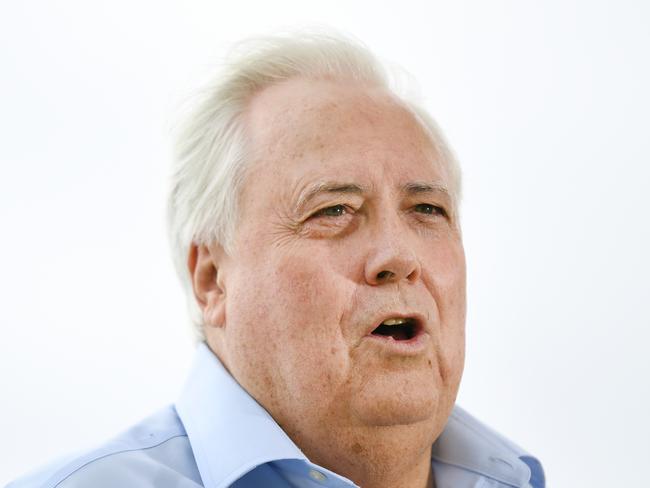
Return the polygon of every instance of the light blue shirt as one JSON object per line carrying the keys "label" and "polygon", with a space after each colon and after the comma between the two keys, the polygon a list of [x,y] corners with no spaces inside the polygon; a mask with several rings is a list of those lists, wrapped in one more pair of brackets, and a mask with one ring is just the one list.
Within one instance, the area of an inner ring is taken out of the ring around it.
{"label": "light blue shirt", "polygon": [[[89,452],[72,456],[9,484],[7,488],[114,488],[131,487],[182,488],[259,488],[294,487],[317,488],[353,488],[355,484],[342,476],[310,462],[273,419],[233,378],[207,346],[202,342],[198,347],[190,375],[178,401],[147,418],[115,438]],[[437,488],[541,488],[545,486],[543,470],[538,460],[475,419],[456,405],[444,430],[432,447],[432,466]]]}

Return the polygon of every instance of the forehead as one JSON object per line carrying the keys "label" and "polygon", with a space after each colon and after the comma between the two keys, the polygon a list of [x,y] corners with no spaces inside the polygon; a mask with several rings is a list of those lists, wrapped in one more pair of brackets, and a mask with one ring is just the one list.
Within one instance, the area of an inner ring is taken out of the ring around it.
{"label": "forehead", "polygon": [[265,89],[252,99],[246,116],[254,162],[254,175],[266,174],[266,185],[277,184],[291,189],[298,184],[335,176],[355,180],[373,176],[375,180],[371,185],[399,175],[405,180],[394,184],[402,184],[407,180],[440,180],[444,185],[447,180],[446,168],[442,163],[429,134],[403,104],[383,88],[353,83],[336,82],[325,80],[292,79]]}

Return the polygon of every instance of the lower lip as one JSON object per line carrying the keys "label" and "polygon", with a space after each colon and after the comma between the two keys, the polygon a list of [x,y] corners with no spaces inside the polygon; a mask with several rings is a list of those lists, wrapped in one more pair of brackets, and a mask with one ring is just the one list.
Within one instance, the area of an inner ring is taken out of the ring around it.
{"label": "lower lip", "polygon": [[399,355],[412,356],[417,355],[425,351],[429,342],[430,337],[427,332],[420,332],[415,336],[407,340],[396,340],[391,336],[374,335],[372,334],[365,336],[365,338],[380,346],[388,352]]}

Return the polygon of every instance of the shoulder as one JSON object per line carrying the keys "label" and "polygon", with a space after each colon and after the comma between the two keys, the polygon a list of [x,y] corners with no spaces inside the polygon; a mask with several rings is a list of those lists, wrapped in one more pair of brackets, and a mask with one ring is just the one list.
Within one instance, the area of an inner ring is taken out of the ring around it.
{"label": "shoulder", "polygon": [[483,423],[456,404],[443,432],[433,447],[432,459],[447,465],[469,470],[510,486],[540,488],[545,488],[545,477],[542,465],[538,459],[520,446]]}
{"label": "shoulder", "polygon": [[203,486],[201,481],[187,436],[173,406],[168,406],[140,422],[108,442],[87,452],[71,456],[43,468],[9,484],[6,488],[77,488],[88,487],[99,488],[121,486],[194,488]]}

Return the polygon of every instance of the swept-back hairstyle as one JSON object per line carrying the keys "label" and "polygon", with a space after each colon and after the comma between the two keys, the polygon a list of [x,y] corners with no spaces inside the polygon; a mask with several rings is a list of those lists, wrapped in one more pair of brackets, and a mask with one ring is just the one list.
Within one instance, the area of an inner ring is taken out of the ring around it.
{"label": "swept-back hairstyle", "polygon": [[[390,90],[408,107],[430,135],[442,158],[447,162],[452,196],[456,207],[460,197],[460,172],[457,162],[435,122],[411,96],[400,96],[395,85],[397,70],[389,72],[363,44],[341,34],[300,32],[246,40],[235,45],[215,80],[198,93],[192,108],[177,131],[168,204],[168,229],[175,267],[184,288],[197,341],[204,339],[202,313],[195,299],[187,263],[191,244],[220,243],[226,252],[231,252],[238,214],[238,198],[250,161],[244,116],[249,102],[254,95],[267,87],[292,78],[329,79],[361,83]],[[411,95],[417,93],[410,85]]]}

